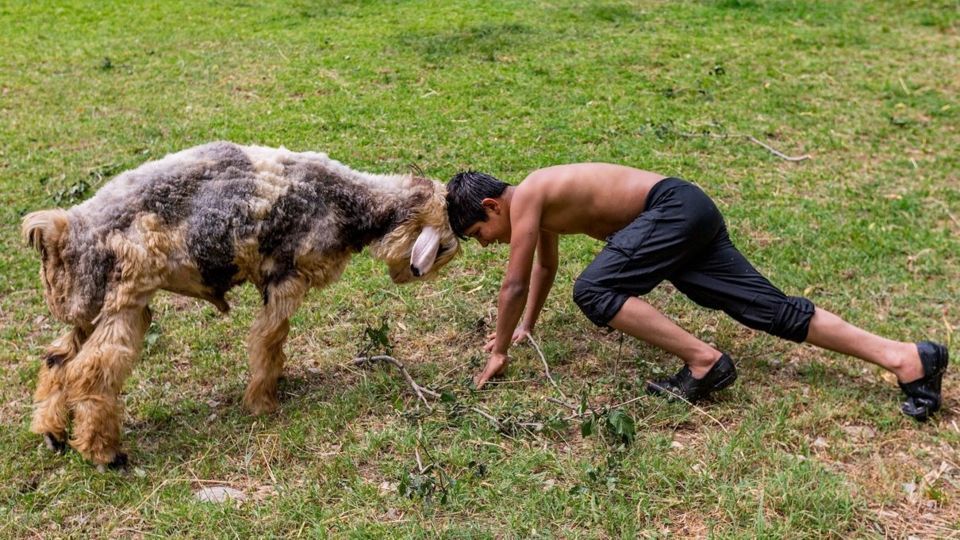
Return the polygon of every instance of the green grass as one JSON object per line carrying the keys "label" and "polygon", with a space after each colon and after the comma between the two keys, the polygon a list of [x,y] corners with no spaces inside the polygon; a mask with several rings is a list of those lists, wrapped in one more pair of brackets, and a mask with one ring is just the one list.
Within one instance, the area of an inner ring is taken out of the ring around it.
{"label": "green grass", "polygon": [[[436,282],[393,288],[382,265],[360,255],[337,285],[312,295],[293,321],[280,413],[250,418],[239,405],[246,377],[243,338],[259,304],[253,290],[234,290],[232,315],[220,317],[208,306],[162,294],[157,297],[149,345],[125,387],[124,441],[134,463],[128,473],[99,473],[75,454],[51,455],[27,428],[41,351],[62,329],[42,304],[36,257],[18,242],[18,221],[26,211],[81,201],[117,172],[183,148],[215,139],[324,151],[358,170],[401,172],[414,163],[439,180],[469,166],[516,183],[537,167],[573,161],[613,161],[695,180],[718,200],[738,245],[777,284],[889,338],[950,340],[960,321],[960,168],[958,164],[960,8],[955,0],[868,1],[714,0],[672,2],[354,2],[7,2],[0,4],[0,414],[0,537],[446,536],[451,537],[769,537],[956,536],[960,523],[960,434],[955,373],[947,374],[946,411],[922,426],[900,415],[896,385],[866,364],[750,332],[662,287],[649,298],[683,325],[737,357],[741,382],[701,411],[644,397],[624,408],[637,427],[633,444],[622,445],[603,428],[583,438],[578,421],[556,423],[568,411],[544,399],[556,395],[531,347],[517,347],[506,382],[472,394],[464,383],[485,359],[479,350],[492,318],[507,251],[470,245]],[[537,335],[562,390],[599,408],[640,396],[644,379],[675,370],[678,361],[637,342],[593,329],[570,299],[572,281],[601,246],[590,239],[568,238],[561,241],[563,263]],[[395,352],[419,382],[456,397],[427,414],[394,371],[348,367],[366,329],[385,317]],[[250,497],[241,505],[195,503],[193,492],[208,485],[232,485]],[[479,405],[508,423],[547,422],[545,431],[500,433],[470,408]],[[811,160],[789,164],[739,136],[751,135],[790,155],[811,154]],[[851,435],[850,426],[869,426],[870,436]],[[419,475],[416,455],[432,470]]]}

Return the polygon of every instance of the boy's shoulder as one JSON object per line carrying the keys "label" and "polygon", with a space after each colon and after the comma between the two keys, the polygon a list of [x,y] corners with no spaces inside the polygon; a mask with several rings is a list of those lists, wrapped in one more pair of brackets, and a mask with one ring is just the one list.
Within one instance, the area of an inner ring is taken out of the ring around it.
{"label": "boy's shoulder", "polygon": [[530,173],[516,186],[518,190],[522,190],[526,192],[542,192],[570,177],[573,172],[570,165],[556,165],[535,170]]}
{"label": "boy's shoulder", "polygon": [[521,204],[535,204],[543,198],[543,196],[550,186],[548,177],[541,175],[536,175],[536,171],[529,175],[513,188],[512,201],[512,205]]}
{"label": "boy's shoulder", "polygon": [[534,170],[528,174],[521,184],[531,181],[538,182],[548,181],[550,179],[555,179],[569,176],[575,172],[578,168],[582,168],[585,164],[574,163],[576,164],[565,164],[549,166]]}

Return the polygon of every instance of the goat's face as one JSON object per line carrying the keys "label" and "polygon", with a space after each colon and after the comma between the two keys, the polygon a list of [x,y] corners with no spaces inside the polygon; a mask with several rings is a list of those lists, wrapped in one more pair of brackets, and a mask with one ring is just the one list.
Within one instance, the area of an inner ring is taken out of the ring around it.
{"label": "goat's face", "polygon": [[427,190],[423,203],[413,210],[409,218],[381,239],[374,249],[374,254],[388,265],[390,278],[393,282],[399,284],[432,277],[459,253],[459,241],[450,227],[446,211],[445,186],[437,182],[417,178]]}

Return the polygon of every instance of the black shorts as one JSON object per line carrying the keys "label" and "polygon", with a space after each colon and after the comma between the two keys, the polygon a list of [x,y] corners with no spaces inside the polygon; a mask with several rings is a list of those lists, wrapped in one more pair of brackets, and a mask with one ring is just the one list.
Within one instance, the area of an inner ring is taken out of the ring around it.
{"label": "black shorts", "polygon": [[797,342],[805,341],[814,311],[813,303],[803,297],[788,297],[757,271],[735,247],[730,239],[722,216],[713,201],[698,186],[677,178],[665,178],[650,189],[644,211],[629,225],[607,238],[607,244],[575,282],[574,299],[590,320],[599,326],[606,326],[630,296],[645,295],[664,280],[670,281],[677,289],[701,306],[722,310],[746,326]]}

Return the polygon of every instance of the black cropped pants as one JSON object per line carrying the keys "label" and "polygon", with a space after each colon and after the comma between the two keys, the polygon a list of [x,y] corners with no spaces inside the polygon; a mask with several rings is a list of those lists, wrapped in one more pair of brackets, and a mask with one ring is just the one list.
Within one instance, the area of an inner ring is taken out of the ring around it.
{"label": "black cropped pants", "polygon": [[806,298],[787,296],[757,271],[735,247],[730,239],[722,216],[713,201],[698,186],[677,178],[666,178],[653,186],[649,193],[644,211],[629,225],[607,238],[607,244],[578,278],[574,286],[574,300],[588,318],[597,326],[606,326],[630,296],[643,296],[664,280],[670,281],[680,291],[699,305],[712,309],[719,309],[748,327],[796,342],[805,341],[814,311],[814,304]]}

